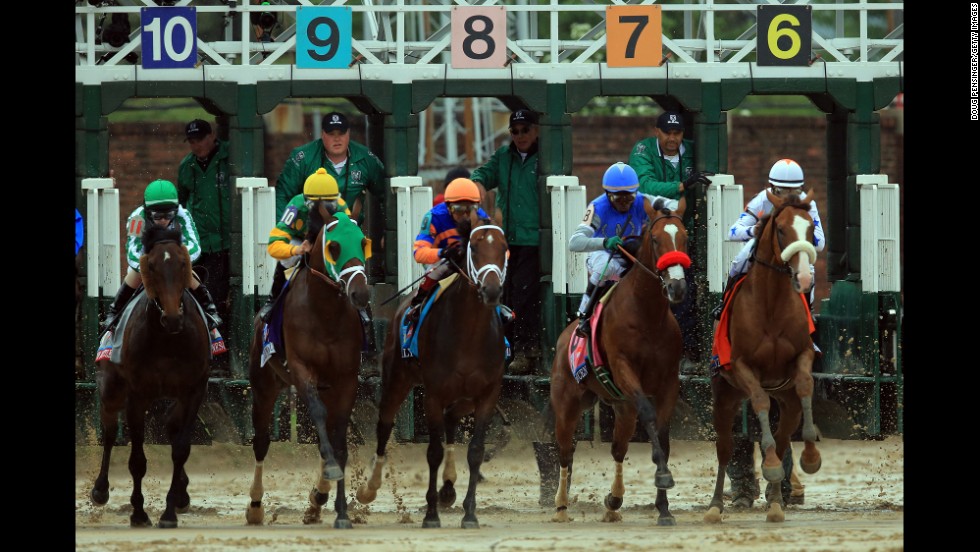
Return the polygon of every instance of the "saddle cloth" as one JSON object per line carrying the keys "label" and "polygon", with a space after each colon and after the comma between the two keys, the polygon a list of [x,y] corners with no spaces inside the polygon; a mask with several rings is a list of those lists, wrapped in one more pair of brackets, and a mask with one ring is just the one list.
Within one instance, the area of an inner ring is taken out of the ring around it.
{"label": "saddle cloth", "polygon": [[[107,360],[116,364],[122,363],[123,338],[128,321],[141,296],[145,294],[145,289],[140,287],[128,303],[121,314],[114,330],[106,332],[101,339],[94,361]],[[211,333],[210,358],[227,351],[222,337],[216,328]],[[208,324],[204,311],[198,303],[194,301],[199,316]]]}

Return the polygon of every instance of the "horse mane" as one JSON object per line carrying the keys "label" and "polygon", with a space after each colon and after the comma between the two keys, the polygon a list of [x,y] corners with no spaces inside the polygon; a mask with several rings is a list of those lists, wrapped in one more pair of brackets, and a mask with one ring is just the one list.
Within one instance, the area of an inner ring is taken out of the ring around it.
{"label": "horse mane", "polygon": [[175,241],[182,244],[182,232],[179,224],[175,224],[173,228],[166,226],[160,226],[156,224],[149,224],[144,227],[141,237],[141,242],[143,245],[144,251],[149,252],[155,244],[161,241]]}
{"label": "horse mane", "polygon": [[780,205],[774,207],[772,212],[764,215],[760,218],[758,223],[763,227],[768,223],[769,219],[777,215],[784,209],[789,207],[794,208],[798,208],[809,212],[812,203],[808,200],[802,200],[799,194],[793,193],[786,197]]}

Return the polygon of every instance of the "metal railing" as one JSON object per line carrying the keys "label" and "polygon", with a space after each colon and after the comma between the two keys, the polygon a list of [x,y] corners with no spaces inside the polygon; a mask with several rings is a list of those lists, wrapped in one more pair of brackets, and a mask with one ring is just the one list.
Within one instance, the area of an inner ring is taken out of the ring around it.
{"label": "metal railing", "polygon": [[[469,6],[505,6],[508,20],[507,51],[509,65],[535,65],[561,69],[555,78],[568,74],[567,69],[586,64],[604,64],[606,42],[605,11],[608,6],[634,5],[659,5],[663,13],[663,51],[670,64],[729,67],[754,61],[757,40],[755,23],[757,7],[781,2],[752,0],[598,1],[573,4],[556,0],[513,2],[462,0],[437,2],[389,1],[305,0],[275,1],[268,5],[254,5],[230,0],[212,1],[103,0],[94,3],[80,0],[75,4],[75,38],[76,80],[100,80],[98,68],[124,67],[137,69],[132,76],[114,73],[112,79],[140,78],[140,10],[162,4],[195,8],[198,20],[198,60],[195,70],[172,69],[167,74],[177,80],[200,78],[200,67],[253,69],[251,79],[239,72],[205,72],[205,77],[245,80],[282,77],[281,69],[295,69],[296,39],[296,9],[301,6],[350,7],[353,17],[350,65],[384,66],[385,77],[397,80],[442,77],[450,56],[450,16],[453,8]],[[813,8],[812,57],[832,64],[860,66],[874,76],[875,66],[902,61],[904,47],[903,2],[874,2],[866,0],[830,0],[795,3]],[[130,21],[129,39],[117,47],[103,42],[100,30],[111,24],[112,14],[126,14]],[[250,16],[265,12],[276,14],[277,24],[262,40]],[[470,69],[482,79],[501,69]],[[269,68],[267,74],[254,68]],[[566,23],[574,15],[575,24]]]}

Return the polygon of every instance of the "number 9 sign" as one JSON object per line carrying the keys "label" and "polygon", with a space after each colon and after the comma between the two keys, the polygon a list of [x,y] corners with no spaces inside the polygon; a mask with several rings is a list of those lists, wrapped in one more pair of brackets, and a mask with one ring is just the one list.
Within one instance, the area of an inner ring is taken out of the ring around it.
{"label": "number 9 sign", "polygon": [[352,7],[323,7],[299,6],[296,11],[296,68],[349,68],[352,57]]}
{"label": "number 9 sign", "polygon": [[173,68],[193,68],[198,61],[196,42],[196,9],[192,7],[145,7],[140,10],[141,26],[141,64],[144,69]]}
{"label": "number 9 sign", "polygon": [[812,7],[808,5],[760,5],[757,9],[757,62],[759,66],[804,66],[809,65],[811,50],[812,26]]}

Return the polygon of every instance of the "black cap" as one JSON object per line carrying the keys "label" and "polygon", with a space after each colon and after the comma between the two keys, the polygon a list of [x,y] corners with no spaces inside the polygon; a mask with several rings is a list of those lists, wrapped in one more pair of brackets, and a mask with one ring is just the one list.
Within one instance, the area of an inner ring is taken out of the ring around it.
{"label": "black cap", "polygon": [[334,130],[338,130],[345,133],[350,127],[347,117],[343,114],[339,112],[330,112],[323,117],[321,124],[321,128],[323,132],[329,132]]}
{"label": "black cap", "polygon": [[471,174],[469,170],[464,167],[456,167],[449,170],[446,175],[444,181],[444,186],[447,185],[454,180],[458,178],[469,178]]}
{"label": "black cap", "polygon": [[663,131],[676,130],[685,130],[683,119],[679,113],[675,111],[664,111],[658,118],[656,127]]}
{"label": "black cap", "polygon": [[192,138],[199,139],[212,133],[212,126],[207,122],[200,119],[195,119],[186,125],[185,132],[185,141]]}
{"label": "black cap", "polygon": [[529,125],[538,124],[538,117],[536,113],[528,109],[518,109],[511,114],[509,122],[509,128],[513,128],[515,124],[521,123]]}

